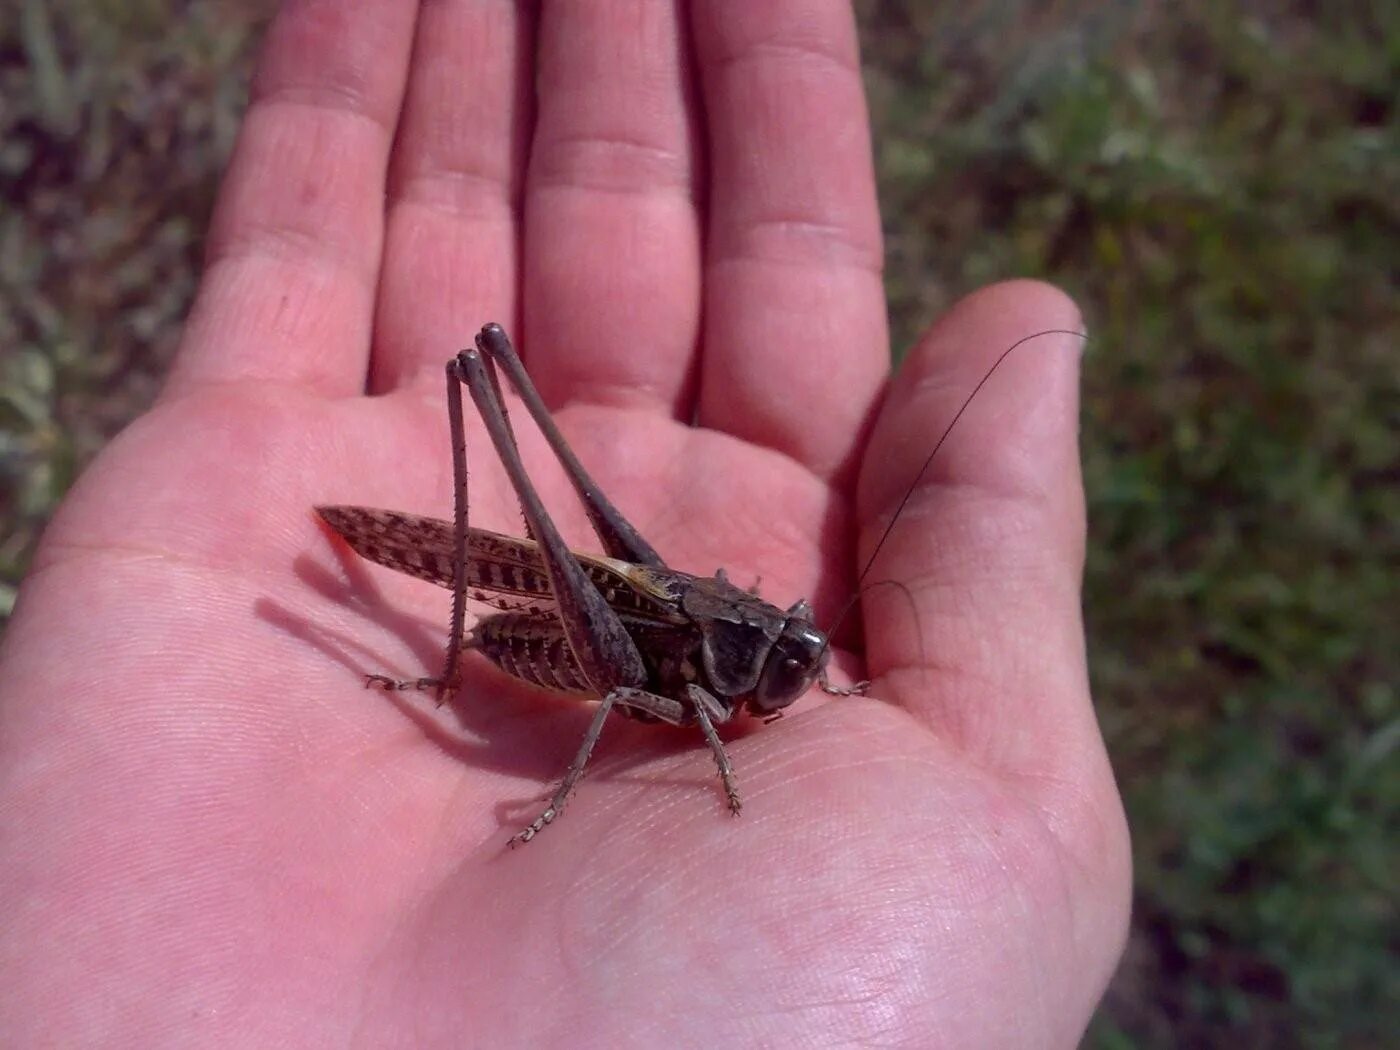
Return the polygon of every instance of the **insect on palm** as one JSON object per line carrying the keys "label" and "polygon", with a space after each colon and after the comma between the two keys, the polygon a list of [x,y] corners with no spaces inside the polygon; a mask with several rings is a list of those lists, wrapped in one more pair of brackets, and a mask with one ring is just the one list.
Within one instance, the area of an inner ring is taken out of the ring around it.
{"label": "insect on palm", "polygon": [[[697,576],[671,568],[603,493],[559,431],[500,326],[488,323],[477,336],[475,349],[463,351],[447,363],[447,399],[453,451],[454,520],[450,523],[407,513],[350,506],[318,507],[321,517],[364,558],[452,590],[452,617],[443,669],[437,676],[403,680],[370,673],[366,683],[390,689],[434,689],[440,699],[460,685],[459,666],[464,648],[479,651],[508,674],[535,685],[600,701],[577,754],[545,810],[510,842],[527,842],[558,816],[581,775],[612,709],[639,720],[697,727],[713,754],[732,813],[742,806],[733,768],[716,728],[743,713],[772,719],[814,685],[836,696],[862,692],[867,683],[838,687],[827,675],[831,647],[805,598],[784,609],[732,584],[722,567],[712,576]],[[527,474],[501,392],[496,366],[504,370],[563,467],[606,554],[592,555],[570,550]],[[526,538],[516,538],[471,526],[461,386],[469,390],[524,513]],[[911,496],[944,441],[992,373],[1023,343],[1046,332],[1024,337],[1003,352],[954,415],[908,490]],[[858,576],[865,579],[909,498],[905,495]],[[465,631],[468,598],[496,610]]]}

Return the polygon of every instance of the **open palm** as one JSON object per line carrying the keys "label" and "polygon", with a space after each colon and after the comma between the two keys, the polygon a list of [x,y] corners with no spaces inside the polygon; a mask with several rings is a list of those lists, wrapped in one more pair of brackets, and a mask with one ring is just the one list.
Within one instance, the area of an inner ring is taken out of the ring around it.
{"label": "open palm", "polygon": [[[1078,596],[1084,524],[1075,445],[1076,347],[1046,341],[1007,363],[924,478],[869,577],[905,585],[869,590],[842,669],[874,678],[870,699],[801,700],[777,726],[727,731],[747,808],[731,821],[700,735],[614,721],[565,816],[526,849],[503,848],[567,766],[590,715],[587,706],[529,689],[474,661],[461,695],[438,711],[425,696],[361,690],[361,672],[416,676],[439,666],[447,594],[352,559],[314,521],[313,504],[356,503],[447,516],[452,501],[441,366],[487,319],[506,323],[574,448],[622,510],[675,568],[729,574],[784,605],[808,595],[829,624],[943,426],[998,352],[1031,331],[1076,324],[1072,304],[1039,284],[1000,285],[964,302],[930,333],[888,385],[879,232],[851,12],[837,0],[752,5],[562,4],[530,16],[501,4],[299,1],[275,22],[210,237],[209,266],[167,391],[88,471],[49,530],[0,653],[1,1027],[7,1045],[824,1045],[1073,1046],[1114,964],[1126,922],[1126,831],[1087,695]],[[469,429],[473,523],[514,531],[518,514],[478,426]],[[571,540],[596,549],[542,444],[516,412],[526,457]]]}

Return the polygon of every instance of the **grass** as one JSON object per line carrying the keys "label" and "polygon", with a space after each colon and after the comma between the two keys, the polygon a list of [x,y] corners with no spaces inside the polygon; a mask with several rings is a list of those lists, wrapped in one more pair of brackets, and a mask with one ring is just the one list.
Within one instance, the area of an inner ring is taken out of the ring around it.
{"label": "grass", "polygon": [[1137,889],[1133,943],[1090,1039],[1094,1045],[1375,1046],[1399,1028],[1395,909],[1400,657],[1381,610],[1395,607],[1400,487],[1394,274],[1400,176],[1394,88],[1400,17],[1375,5],[1333,5],[1316,21],[1299,5],[1170,8],[1106,7],[1029,26],[1019,5],[987,5],[959,19],[912,2],[871,6],[867,43],[890,253],[891,316],[905,341],[948,300],[994,275],[1046,275],[1078,296],[1095,337],[1086,365],[1084,444],[1092,527],[1086,598],[1096,699],[1134,827]]}
{"label": "grass", "polygon": [[[888,284],[896,343],[904,347],[943,306],[984,281],[1015,275],[1047,276],[1078,296],[1095,337],[1085,363],[1084,445],[1092,527],[1086,598],[1096,699],[1134,827],[1137,883],[1133,941],[1087,1042],[1093,1047],[1377,1047],[1400,1026],[1394,844],[1400,836],[1400,650],[1393,638],[1400,542],[1400,369],[1396,369],[1400,167],[1396,106],[1400,11],[1382,4],[936,5],[912,0],[860,6],[888,244]],[[157,2],[24,0],[20,18],[0,23],[0,180],[9,204],[0,224],[0,613],[6,608],[43,522],[92,451],[151,399],[196,281],[201,233],[241,107],[250,47],[266,5]]]}

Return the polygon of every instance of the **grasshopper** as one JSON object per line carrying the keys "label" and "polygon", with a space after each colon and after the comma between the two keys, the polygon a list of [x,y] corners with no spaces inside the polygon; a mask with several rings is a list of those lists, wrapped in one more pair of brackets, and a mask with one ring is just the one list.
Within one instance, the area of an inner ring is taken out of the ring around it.
{"label": "grasshopper", "polygon": [[[828,680],[829,636],[815,625],[811,605],[803,599],[785,610],[729,583],[722,568],[713,576],[695,576],[669,567],[603,493],[575,456],[550,415],[500,324],[484,325],[470,349],[459,352],[446,366],[454,483],[454,519],[451,523],[411,514],[351,506],[319,506],[315,510],[358,554],[370,561],[452,589],[452,617],[442,674],[406,681],[370,674],[365,683],[391,689],[434,689],[440,700],[458,685],[462,649],[476,649],[507,673],[535,685],[600,701],[572,763],[540,815],[510,840],[512,846],[529,841],[558,817],[589,760],[609,713],[615,709],[635,719],[698,728],[712,752],[731,813],[739,814],[742,804],[732,765],[716,728],[744,712],[771,720],[815,684],[835,696],[863,692],[868,682],[842,688]],[[577,491],[607,557],[569,550],[526,472],[501,394],[497,368],[504,370]],[[469,526],[462,385],[470,392],[521,504],[528,536],[521,539]],[[496,609],[465,632],[465,605],[469,596]],[[1022,340],[1004,352],[965,402],[924,464],[924,469],[986,379]],[[885,539],[881,539],[860,577],[864,578]]]}

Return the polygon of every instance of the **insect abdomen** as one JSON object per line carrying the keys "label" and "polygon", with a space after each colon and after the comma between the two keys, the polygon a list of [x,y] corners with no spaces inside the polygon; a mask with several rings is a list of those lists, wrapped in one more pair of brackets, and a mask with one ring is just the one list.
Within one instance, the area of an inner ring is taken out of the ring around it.
{"label": "insect abdomen", "polygon": [[505,613],[484,618],[473,629],[474,647],[508,674],[547,689],[595,695],[588,683],[569,648],[557,618],[527,613]]}

